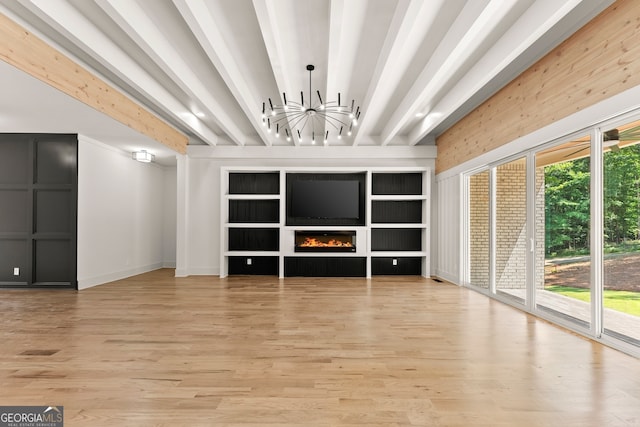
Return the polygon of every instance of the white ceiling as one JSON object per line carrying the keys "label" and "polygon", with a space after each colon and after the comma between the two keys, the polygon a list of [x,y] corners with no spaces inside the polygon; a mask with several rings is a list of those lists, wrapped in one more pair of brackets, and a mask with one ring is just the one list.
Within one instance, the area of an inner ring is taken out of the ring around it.
{"label": "white ceiling", "polygon": [[[338,139],[333,131],[327,145],[402,145],[432,144],[436,137],[613,2],[607,0],[173,0],[0,0],[0,10],[125,92],[188,135],[191,143],[218,146],[262,146],[299,145],[267,132],[262,123],[262,104],[270,98],[280,104],[283,91],[290,99],[309,88],[307,64],[313,64],[312,86],[327,98],[354,99],[362,113],[353,137]],[[30,131],[82,133],[117,146],[127,140],[124,150],[146,145],[161,158],[172,158],[171,151],[75,102],[0,62],[0,88],[11,97],[0,100],[0,132]]]}

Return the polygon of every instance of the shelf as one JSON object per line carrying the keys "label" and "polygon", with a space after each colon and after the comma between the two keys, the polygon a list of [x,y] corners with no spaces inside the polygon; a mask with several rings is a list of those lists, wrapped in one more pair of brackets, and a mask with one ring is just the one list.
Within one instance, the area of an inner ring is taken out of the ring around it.
{"label": "shelf", "polygon": [[228,200],[280,200],[280,195],[276,194],[226,194],[225,197]]}
{"label": "shelf", "polygon": [[423,229],[414,227],[408,228],[375,228],[371,230],[371,251],[389,251],[394,252],[417,251],[423,251],[422,244]]}
{"label": "shelf", "polygon": [[311,226],[297,226],[287,225],[282,228],[286,230],[314,231],[316,230],[321,231],[327,230],[330,231],[347,231],[358,230],[362,229],[362,230],[366,229],[366,226],[358,225],[360,226],[334,226],[330,225],[326,226],[317,225]]}
{"label": "shelf", "polygon": [[230,256],[228,261],[230,274],[247,275],[278,275],[279,271],[279,258],[277,255],[273,256],[258,256],[250,255],[248,256]]}
{"label": "shelf", "polygon": [[404,229],[409,228],[413,229],[422,228],[426,228],[427,226],[426,224],[416,223],[371,223],[371,230],[378,229]]}
{"label": "shelf", "polygon": [[310,277],[366,277],[366,257],[349,258],[343,257],[302,257],[294,256],[292,257],[284,257],[285,277],[297,276]]}
{"label": "shelf", "polygon": [[371,195],[370,198],[371,201],[408,201],[423,200],[427,200],[427,196],[423,195]]}
{"label": "shelf", "polygon": [[421,224],[423,221],[424,211],[423,206],[425,201],[419,200],[390,201],[387,200],[383,201],[371,201],[371,222],[377,224],[392,224],[396,223],[401,224]]}
{"label": "shelf", "polygon": [[278,228],[243,228],[231,227],[227,229],[228,241],[228,251],[280,251],[279,239],[280,241]]}
{"label": "shelf", "polygon": [[281,224],[277,222],[273,223],[225,223],[223,226],[226,228],[262,228],[260,229],[268,228],[272,228],[277,229],[281,228]]}
{"label": "shelf", "polygon": [[371,258],[380,257],[384,258],[389,257],[395,258],[410,257],[421,257],[428,256],[428,253],[425,251],[371,251]]}
{"label": "shelf", "polygon": [[302,252],[298,252],[292,251],[284,254],[285,257],[308,258],[316,258],[345,257],[345,258],[352,257],[361,257],[365,256],[361,253],[355,252]]}
{"label": "shelf", "polygon": [[276,199],[258,200],[230,199],[228,202],[228,223],[261,223],[280,224],[280,201]]}
{"label": "shelf", "polygon": [[258,171],[254,172],[230,172],[228,176],[228,190],[223,193],[239,195],[244,194],[264,194],[275,195],[279,194],[280,187],[279,178],[281,173],[273,171]]}
{"label": "shelf", "polygon": [[422,272],[422,257],[418,256],[410,257],[405,256],[401,257],[380,257],[374,256],[371,260],[371,270],[372,275],[420,275]]}
{"label": "shelf", "polygon": [[224,256],[231,257],[260,257],[277,256],[281,255],[279,251],[259,251],[255,250],[251,251],[245,251],[227,251],[223,253]]}
{"label": "shelf", "polygon": [[372,195],[417,195],[419,196],[423,194],[423,185],[422,187],[423,175],[421,172],[387,172],[383,173],[372,173]]}

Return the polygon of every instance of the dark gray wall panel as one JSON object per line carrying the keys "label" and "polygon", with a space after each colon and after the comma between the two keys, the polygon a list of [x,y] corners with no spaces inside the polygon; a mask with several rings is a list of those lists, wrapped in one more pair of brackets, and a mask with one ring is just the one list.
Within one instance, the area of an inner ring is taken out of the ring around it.
{"label": "dark gray wall panel", "polygon": [[[0,282],[27,282],[28,255],[27,244],[26,240],[18,240],[2,239],[0,242]],[[15,266],[19,268],[20,275],[15,277],[13,274]]]}
{"label": "dark gray wall panel", "polygon": [[[77,287],[76,249],[77,245],[77,135],[67,134],[28,134],[0,133],[0,286],[34,286]],[[19,268],[19,276],[13,276],[14,268]]]}
{"label": "dark gray wall panel", "polygon": [[67,190],[35,190],[35,233],[52,232],[70,232],[72,224],[71,205],[71,191]]}
{"label": "dark gray wall panel", "polygon": [[34,242],[34,282],[68,282],[73,279],[70,273],[70,242],[67,240],[39,240]]}
{"label": "dark gray wall panel", "polygon": [[68,139],[61,139],[40,137],[35,140],[35,150],[36,172],[35,182],[39,184],[70,184],[74,181],[73,176],[76,159],[76,142]]}
{"label": "dark gray wall panel", "polygon": [[26,137],[17,137],[10,140],[0,139],[0,184],[27,184],[29,181],[29,169],[27,165],[29,161],[29,144]]}
{"label": "dark gray wall panel", "polygon": [[28,222],[29,205],[28,204],[28,190],[0,190],[0,233],[25,233],[29,231]]}

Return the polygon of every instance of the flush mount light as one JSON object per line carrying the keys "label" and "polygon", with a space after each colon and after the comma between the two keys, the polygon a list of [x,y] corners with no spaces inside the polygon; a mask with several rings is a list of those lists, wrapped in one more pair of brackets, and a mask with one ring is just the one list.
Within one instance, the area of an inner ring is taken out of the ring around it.
{"label": "flush mount light", "polygon": [[132,158],[137,161],[145,163],[149,163],[153,161],[155,157],[154,155],[150,153],[145,150],[141,150],[132,153]]}

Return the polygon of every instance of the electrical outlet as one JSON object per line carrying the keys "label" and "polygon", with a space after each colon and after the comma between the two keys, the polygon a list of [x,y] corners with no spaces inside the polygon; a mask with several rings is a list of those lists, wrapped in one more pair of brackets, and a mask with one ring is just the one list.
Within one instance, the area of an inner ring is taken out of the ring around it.
{"label": "electrical outlet", "polygon": [[18,267],[14,267],[13,271],[13,275],[15,276],[19,276],[20,274],[20,268]]}
{"label": "electrical outlet", "polygon": [[393,259],[392,261],[392,265],[395,266],[399,265],[398,264],[398,260],[397,259]]}
{"label": "electrical outlet", "polygon": [[246,264],[248,265],[252,265],[252,260],[251,258],[247,258],[246,260]]}

